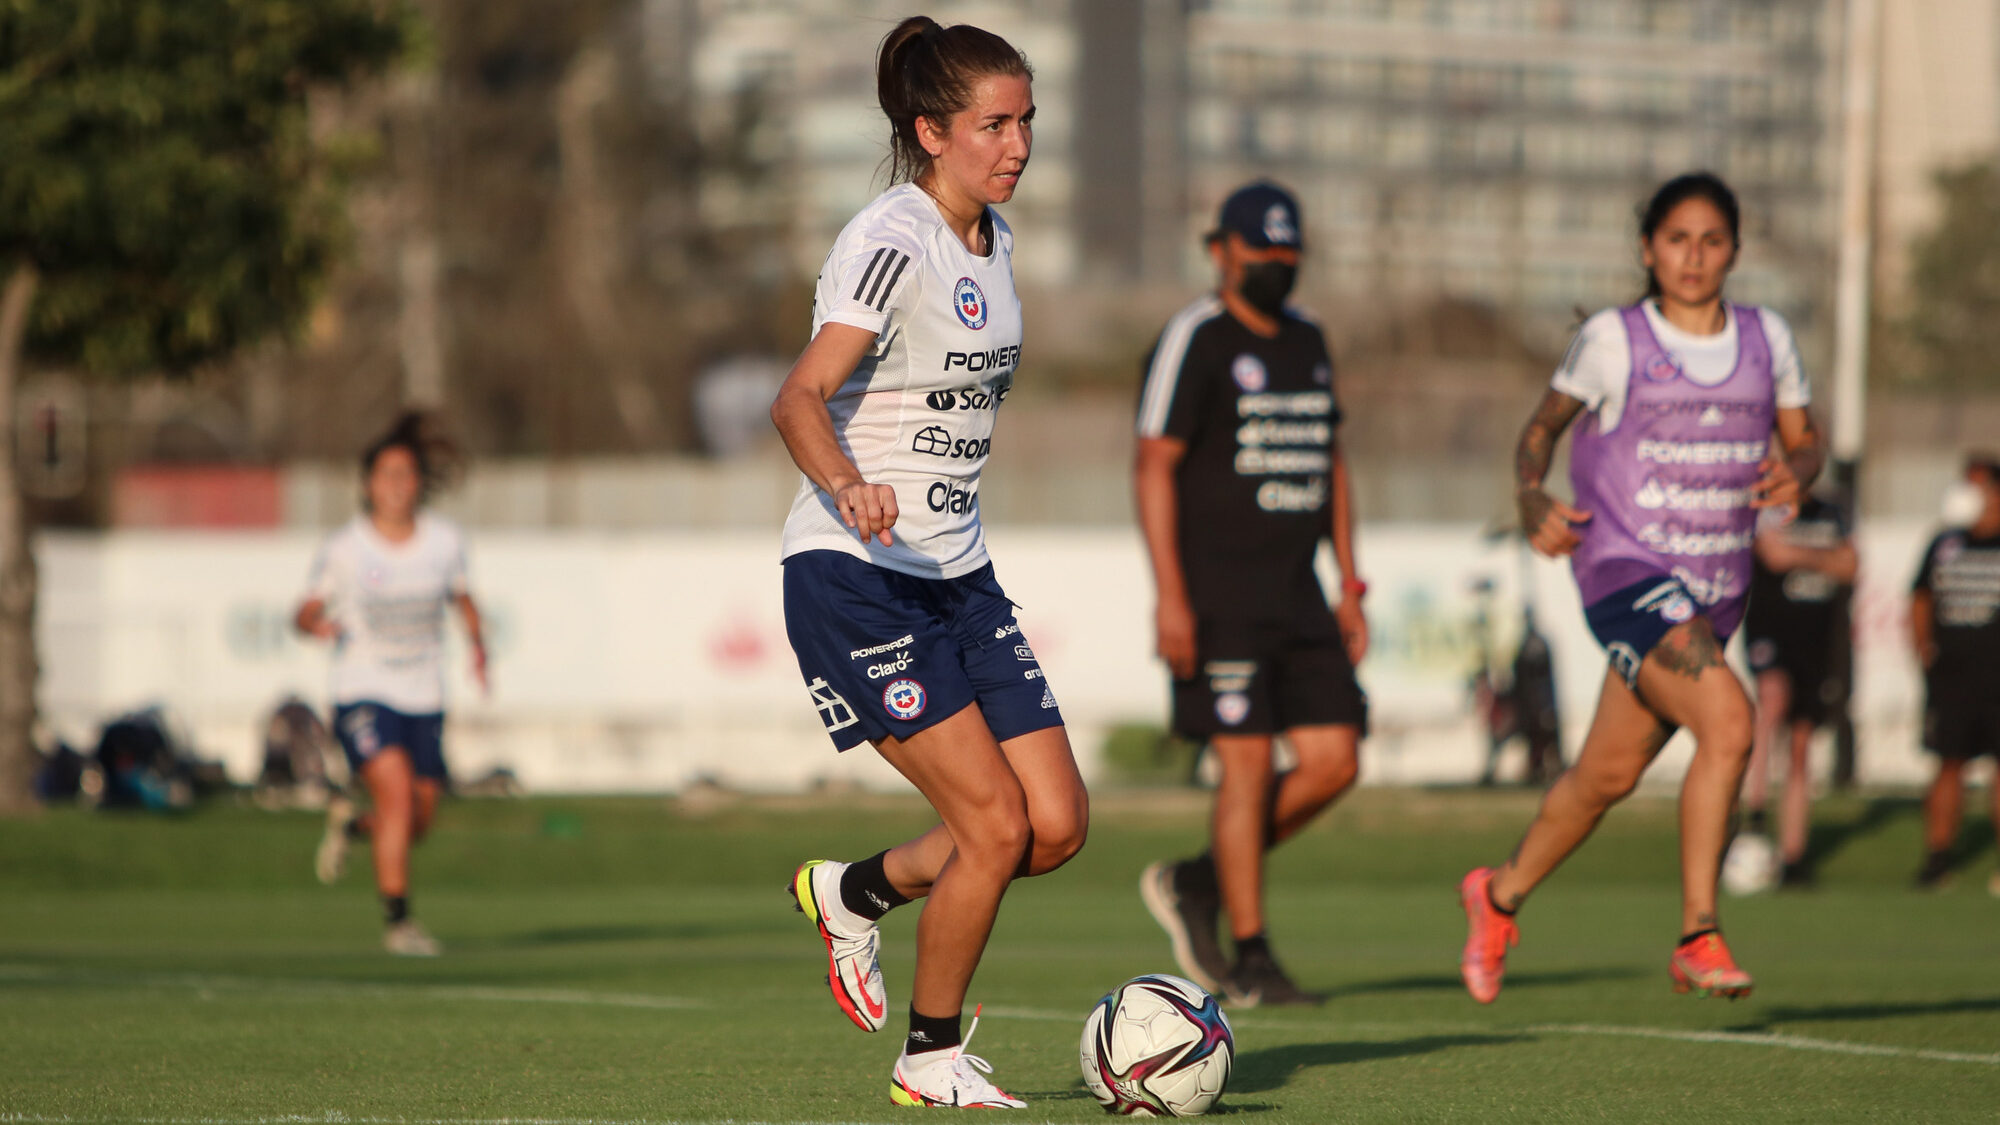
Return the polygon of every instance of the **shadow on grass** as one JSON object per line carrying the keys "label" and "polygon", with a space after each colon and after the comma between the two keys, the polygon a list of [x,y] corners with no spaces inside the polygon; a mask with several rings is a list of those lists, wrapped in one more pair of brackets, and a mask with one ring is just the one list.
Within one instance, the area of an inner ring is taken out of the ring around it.
{"label": "shadow on grass", "polygon": [[2000,1013],[2000,996],[1958,998],[1928,1002],[1893,1002],[1870,1004],[1831,1005],[1818,1007],[1779,1007],[1770,1009],[1755,1023],[1730,1028],[1736,1031],[1768,1031],[1779,1025],[1818,1022],[1854,1021],[1971,1013]]}
{"label": "shadow on grass", "polygon": [[1399,1040],[1310,1043],[1291,1044],[1239,1053],[1235,1059],[1228,1090],[1234,1094],[1266,1092],[1284,1087],[1298,1071],[1313,1067],[1338,1065],[1426,1054],[1457,1047],[1488,1046],[1530,1040],[1532,1036],[1496,1033],[1422,1036]]}
{"label": "shadow on grass", "polygon": [[1809,865],[1817,867],[1848,846],[1877,832],[1899,819],[1921,817],[1921,802],[1915,798],[1881,797],[1868,800],[1859,816],[1844,822],[1817,821],[1810,827],[1805,857]]}
{"label": "shadow on grass", "polygon": [[614,924],[553,927],[515,933],[454,939],[453,949],[525,949],[560,946],[657,941],[667,942],[693,940],[723,936],[741,929],[705,923],[692,923],[677,925],[635,924]]}
{"label": "shadow on grass", "polygon": [[[1384,993],[1463,990],[1464,985],[1458,975],[1426,974],[1355,982],[1324,991],[1328,999]],[[1554,971],[1509,973],[1505,980],[1507,989],[1555,987],[1614,980],[1625,980],[1646,975],[1639,969],[1628,967],[1600,967],[1596,968]]]}

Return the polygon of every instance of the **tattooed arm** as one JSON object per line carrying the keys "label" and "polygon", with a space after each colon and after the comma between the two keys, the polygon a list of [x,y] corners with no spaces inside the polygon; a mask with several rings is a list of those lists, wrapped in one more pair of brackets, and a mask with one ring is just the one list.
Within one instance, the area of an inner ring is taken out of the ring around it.
{"label": "tattooed arm", "polygon": [[1582,541],[1571,525],[1588,521],[1592,513],[1575,510],[1544,491],[1544,480],[1553,459],[1556,442],[1583,407],[1582,401],[1556,390],[1549,390],[1522,431],[1515,455],[1516,501],[1523,535],[1537,552],[1552,557],[1571,553]]}
{"label": "tattooed arm", "polygon": [[1782,453],[1775,450],[1768,454],[1761,465],[1762,475],[1755,489],[1753,506],[1759,508],[1789,508],[1795,516],[1801,496],[1817,477],[1823,466],[1825,455],[1824,443],[1809,410],[1803,407],[1777,409],[1776,430]]}

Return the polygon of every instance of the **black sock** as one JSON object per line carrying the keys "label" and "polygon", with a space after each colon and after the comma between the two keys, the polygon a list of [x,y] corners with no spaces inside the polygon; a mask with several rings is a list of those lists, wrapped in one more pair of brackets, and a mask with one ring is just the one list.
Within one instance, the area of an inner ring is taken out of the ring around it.
{"label": "black sock", "polygon": [[1238,963],[1254,957],[1268,959],[1270,954],[1267,935],[1261,931],[1254,935],[1234,939]]}
{"label": "black sock", "polygon": [[1762,835],[1766,834],[1766,827],[1767,823],[1765,809],[1755,809],[1746,814],[1746,830],[1753,834]]}
{"label": "black sock", "polygon": [[384,915],[386,924],[394,925],[405,921],[409,915],[408,896],[383,896]]}
{"label": "black sock", "polygon": [[349,841],[355,841],[367,838],[369,834],[368,830],[361,818],[356,817],[347,821],[343,829],[344,836]]}
{"label": "black sock", "polygon": [[897,891],[887,878],[884,866],[886,851],[850,865],[843,874],[840,886],[841,899],[847,909],[870,921],[878,920],[895,907],[909,903],[909,899]]}
{"label": "black sock", "polygon": [[1682,936],[1678,944],[1683,947],[1702,937],[1713,934],[1719,934],[1719,928],[1711,926],[1691,932]]}
{"label": "black sock", "polygon": [[1492,909],[1501,914],[1508,917],[1514,917],[1518,908],[1508,908],[1501,906],[1493,896],[1490,880],[1486,887],[1485,894]]}
{"label": "black sock", "polygon": [[934,1017],[921,1014],[912,1006],[909,1013],[909,1029],[904,1050],[906,1055],[947,1049],[959,1046],[962,1042],[960,1014],[955,1013],[947,1017]]}

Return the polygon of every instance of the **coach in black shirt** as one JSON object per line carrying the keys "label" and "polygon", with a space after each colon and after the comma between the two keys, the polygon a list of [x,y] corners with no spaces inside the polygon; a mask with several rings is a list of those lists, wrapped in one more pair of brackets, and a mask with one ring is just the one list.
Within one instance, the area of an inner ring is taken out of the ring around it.
{"label": "coach in black shirt", "polygon": [[[1353,783],[1366,705],[1353,671],[1368,645],[1351,535],[1352,511],[1345,467],[1334,435],[1341,416],[1334,394],[1331,358],[1319,328],[1286,306],[1303,247],[1298,206],[1288,191],[1256,182],[1230,195],[1207,242],[1219,287],[1170,319],[1147,363],[1139,404],[1135,486],[1139,514],[1156,583],[1158,652],[1172,674],[1173,727],[1181,735],[1208,741],[1222,765],[1209,851],[1187,861],[1151,864],[1141,878],[1141,892],[1188,976],[1240,1006],[1318,1001],[1293,985],[1270,952],[1262,912],[1263,853],[1299,830]],[[1329,536],[1344,583],[1338,609],[1330,609],[1313,567],[1319,543]],[[1282,732],[1297,755],[1297,767],[1281,775],[1273,771],[1273,739]],[[1218,939],[1219,913],[1226,908],[1237,956],[1231,966]]]}
{"label": "coach in black shirt", "polygon": [[[1963,479],[1947,502],[1947,509],[1963,507],[1948,522],[1962,525],[1940,533],[1928,547],[1913,584],[1911,600],[1912,640],[1925,670],[1927,694],[1924,722],[1924,745],[1938,757],[1938,772],[1925,798],[1925,861],[1916,878],[1920,887],[1938,887],[1948,880],[1962,810],[1964,766],[1982,754],[2000,759],[2000,459],[1982,456],[1969,459]],[[2000,779],[1993,784],[1995,826],[2000,829]],[[2000,872],[1989,880],[1989,890],[2000,896]]]}

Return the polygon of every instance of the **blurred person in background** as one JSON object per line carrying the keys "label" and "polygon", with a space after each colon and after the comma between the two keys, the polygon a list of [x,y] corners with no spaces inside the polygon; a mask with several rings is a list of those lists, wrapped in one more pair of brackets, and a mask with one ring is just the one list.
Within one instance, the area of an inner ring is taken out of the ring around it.
{"label": "blurred person in background", "polygon": [[808,691],[837,750],[869,744],[928,799],[942,822],[925,834],[855,863],[810,859],[795,871],[790,891],[827,949],[827,983],[840,1010],[864,1032],[885,1026],[888,1000],[879,962],[879,919],[896,906],[927,897],[918,922],[907,1034],[891,1075],[895,1105],[1014,1108],[1027,1104],[989,1081],[990,1064],[965,1052],[974,1029],[961,1027],[962,1004],[1010,882],[1057,869],[1083,846],[1088,801],[1055,698],[988,559],[977,497],[997,414],[1018,372],[1023,325],[1012,273],[1013,234],[992,208],[1011,199],[1030,157],[1035,106],[1027,60],[1004,39],[976,27],[910,17],[885,37],[876,63],[879,101],[891,125],[891,186],[847,224],[828,255],[816,286],[813,335],[776,396],[770,415],[803,477],[783,533],[785,623]]}
{"label": "blurred person in background", "polygon": [[487,659],[479,611],[468,589],[463,541],[459,528],[422,507],[439,476],[435,441],[427,439],[425,417],[409,413],[361,457],[365,510],[326,538],[313,564],[307,594],[294,619],[300,633],[333,644],[332,678],[333,728],[353,774],[368,791],[371,809],[360,814],[345,796],[331,801],[315,867],[322,883],[340,879],[351,840],[371,843],[376,883],[384,911],[384,947],[398,956],[436,956],[441,944],[410,914],[410,849],[426,834],[448,776],[441,743],[444,720],[444,623],[447,607],[456,607],[464,623],[475,680],[487,689]]}
{"label": "blurred person in background", "polygon": [[1780,805],[1779,885],[1802,888],[1813,881],[1807,855],[1810,802],[1809,750],[1813,732],[1833,720],[1846,686],[1833,664],[1841,643],[1835,632],[1848,626],[1843,604],[1851,595],[1859,561],[1849,521],[1841,505],[1809,494],[1792,523],[1760,528],[1755,538],[1750,598],[1744,626],[1758,704],[1756,735],[1742,790],[1746,834],[1766,836],[1766,808],[1775,747],[1785,746],[1787,764]]}
{"label": "blurred person in background", "polygon": [[[1978,455],[1968,459],[1962,479],[1946,494],[1944,520],[1947,526],[1927,547],[1911,591],[1912,642],[1925,671],[1924,745],[1937,757],[1937,772],[1925,797],[1925,857],[1915,880],[1918,887],[1932,890],[1947,885],[1955,862],[1954,847],[1960,827],[1966,765],[1977,757],[1988,756],[2000,769],[2000,457]],[[1991,784],[1995,832],[2000,834],[2000,776]],[[1989,878],[1988,890],[2000,896],[2000,871]]]}
{"label": "blurred person in background", "polygon": [[[1506,862],[1469,871],[1459,888],[1469,930],[1461,961],[1461,978],[1476,1001],[1490,1004],[1500,992],[1506,950],[1519,939],[1514,916],[1530,892],[1588,837],[1609,807],[1625,798],[1677,728],[1689,729],[1696,746],[1680,795],[1682,905],[1679,934],[1667,966],[1676,991],[1734,997],[1749,994],[1753,979],[1736,965],[1719,931],[1718,870],[1753,736],[1753,707],[1742,683],[1723,660],[1723,645],[1743,618],[1760,510],[1787,520],[1822,465],[1822,442],[1807,409],[1809,392],[1788,325],[1772,310],[1726,303],[1721,292],[1740,248],[1739,208],[1732,190],[1710,173],[1692,173],[1664,183],[1640,213],[1640,248],[1649,283],[1641,301],[1587,318],[1521,438],[1516,455],[1517,499],[1523,531],[1544,556],[1570,556],[1588,624],[1610,657],[1598,707],[1577,759],[1546,793],[1536,818]],[[1544,483],[1559,437],[1581,413],[1570,461],[1573,507],[1550,495]]]}
{"label": "blurred person in background", "polygon": [[[1153,863],[1140,875],[1141,894],[1187,976],[1240,1006],[1317,1003],[1291,980],[1271,951],[1264,911],[1264,857],[1270,848],[1300,831],[1354,783],[1367,707],[1354,671],[1369,643],[1352,535],[1353,511],[1346,465],[1334,433],[1342,417],[1333,392],[1332,359],[1320,328],[1287,305],[1303,249],[1300,212],[1290,192],[1263,181],[1240,188],[1226,200],[1207,243],[1219,285],[1170,319],[1146,364],[1138,409],[1134,493],[1156,587],[1156,647],[1171,676],[1173,732],[1210,745],[1221,766],[1207,851],[1186,860]],[[1320,542],[1329,538],[1342,579],[1341,599],[1331,610],[1313,566]],[[1275,773],[1273,740],[1282,734],[1296,755],[1296,767]],[[1234,963],[1224,955],[1217,927],[1225,909],[1233,941]]]}

